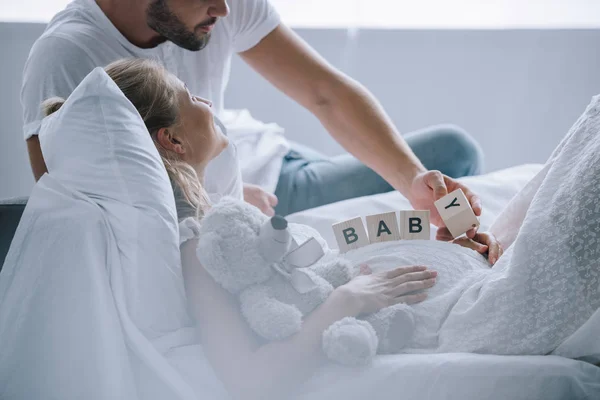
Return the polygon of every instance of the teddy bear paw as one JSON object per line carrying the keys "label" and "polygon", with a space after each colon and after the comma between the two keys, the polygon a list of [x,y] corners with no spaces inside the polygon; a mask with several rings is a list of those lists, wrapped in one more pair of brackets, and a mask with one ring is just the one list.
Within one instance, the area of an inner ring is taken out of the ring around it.
{"label": "teddy bear paw", "polygon": [[328,358],[333,361],[344,365],[353,366],[360,366],[369,364],[376,353],[378,345],[378,339],[375,331],[370,323],[355,318],[347,317],[331,325],[323,334],[323,349]]}

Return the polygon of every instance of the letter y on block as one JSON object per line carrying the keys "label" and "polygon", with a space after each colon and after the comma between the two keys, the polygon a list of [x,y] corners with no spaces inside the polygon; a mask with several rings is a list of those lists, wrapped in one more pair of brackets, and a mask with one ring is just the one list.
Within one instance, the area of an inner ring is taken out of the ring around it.
{"label": "letter y on block", "polygon": [[434,203],[439,213],[446,225],[452,236],[455,238],[463,234],[472,228],[479,227],[479,221],[472,209],[469,202],[461,189],[458,189],[443,197]]}

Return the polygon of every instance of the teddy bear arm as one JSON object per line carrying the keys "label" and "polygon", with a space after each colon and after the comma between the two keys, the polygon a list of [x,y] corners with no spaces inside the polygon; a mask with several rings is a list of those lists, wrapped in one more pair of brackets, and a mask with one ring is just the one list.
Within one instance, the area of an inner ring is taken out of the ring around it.
{"label": "teddy bear arm", "polygon": [[349,282],[353,276],[351,264],[347,261],[342,259],[336,259],[331,261],[319,264],[311,268],[315,273],[330,283],[335,288],[343,285]]}
{"label": "teddy bear arm", "polygon": [[384,308],[373,314],[366,316],[365,320],[369,322],[376,332],[379,339],[379,351],[382,353],[397,353],[410,343],[415,334],[415,323],[414,310],[411,306],[401,303]]}
{"label": "teddy bear arm", "polygon": [[300,331],[302,324],[302,312],[294,305],[285,303],[269,295],[267,288],[259,286],[255,286],[243,291],[240,297],[242,313],[252,329],[260,336],[269,340],[282,340]]}

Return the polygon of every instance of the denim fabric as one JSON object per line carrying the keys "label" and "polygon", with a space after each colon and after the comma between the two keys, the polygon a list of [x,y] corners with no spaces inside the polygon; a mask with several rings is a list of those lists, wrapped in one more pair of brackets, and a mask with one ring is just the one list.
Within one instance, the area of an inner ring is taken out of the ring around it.
{"label": "denim fabric", "polygon": [[[279,201],[275,210],[281,216],[331,203],[352,198],[388,192],[394,189],[383,178],[351,155],[347,154],[334,157],[327,157],[312,149],[298,144],[292,144],[291,150],[284,158],[279,181],[275,193]],[[483,165],[483,152],[475,140],[460,128],[450,125],[438,125],[407,134],[403,138],[428,170],[439,170],[450,177],[457,178],[481,173]]]}

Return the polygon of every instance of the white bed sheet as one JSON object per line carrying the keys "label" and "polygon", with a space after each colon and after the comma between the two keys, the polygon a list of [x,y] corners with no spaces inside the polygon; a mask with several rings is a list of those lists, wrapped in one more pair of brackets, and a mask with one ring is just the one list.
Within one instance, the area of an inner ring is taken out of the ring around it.
{"label": "white bed sheet", "polygon": [[501,356],[456,354],[378,356],[373,365],[363,369],[354,369],[337,366],[328,366],[319,372],[295,400],[328,400],[333,399],[356,400],[360,399],[379,400],[497,400],[595,400],[600,399],[600,368],[588,363],[554,356]]}
{"label": "white bed sheet", "polygon": [[[383,194],[364,197],[343,201],[294,214],[287,217],[290,222],[306,224],[318,230],[321,235],[325,238],[331,248],[338,248],[331,226],[335,223],[359,216],[363,216],[391,211],[408,210],[413,208],[407,199],[398,192],[391,192]],[[482,199],[483,211],[480,221],[482,230],[487,229],[496,217],[514,195],[542,168],[542,164],[526,164],[478,176],[458,179],[465,184]],[[431,237],[435,238],[436,228],[431,225]]]}
{"label": "white bed sheet", "polygon": [[[362,399],[385,400],[389,399],[450,400],[488,399],[493,400],[543,399],[547,400],[578,399],[600,400],[600,368],[589,363],[555,356],[500,356],[456,353],[450,354],[378,356],[373,365],[363,369],[354,369],[331,365],[320,370],[299,395],[297,400],[344,399]],[[331,225],[337,222],[359,216],[411,208],[407,200],[397,192],[349,200],[291,215],[288,219],[292,222],[308,224],[316,228],[333,248],[337,248]],[[514,167],[480,176],[460,179],[481,197],[484,210],[481,219],[481,230],[487,229],[508,202],[543,166],[536,164]],[[432,225],[431,235],[435,237],[435,229]]]}

